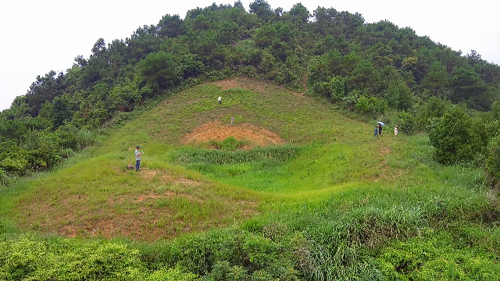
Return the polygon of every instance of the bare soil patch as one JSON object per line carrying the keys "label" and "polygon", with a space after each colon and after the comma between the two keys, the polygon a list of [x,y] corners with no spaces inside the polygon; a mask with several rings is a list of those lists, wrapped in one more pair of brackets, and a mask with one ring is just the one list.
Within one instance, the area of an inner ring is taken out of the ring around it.
{"label": "bare soil patch", "polygon": [[[272,86],[277,87],[268,82],[260,81],[248,78],[236,78],[234,79],[227,79],[209,83],[209,84],[221,87],[222,90],[226,90],[238,88],[243,89],[250,90],[256,92],[261,93],[266,91],[267,86]],[[287,88],[281,87],[283,90],[289,91]]]}
{"label": "bare soil patch", "polygon": [[232,89],[237,88],[241,88],[241,86],[238,80],[236,79],[228,79],[226,80],[222,80],[215,82],[212,83],[212,84],[220,87],[224,90]]}
{"label": "bare soil patch", "polygon": [[147,180],[151,180],[157,176],[160,181],[166,183],[174,184],[178,184],[186,186],[198,186],[202,183],[197,181],[190,179],[182,177],[175,177],[170,174],[163,171],[157,170],[152,170],[142,169],[139,173],[139,175]]}
{"label": "bare soil patch", "polygon": [[191,132],[184,136],[181,141],[185,144],[194,143],[200,143],[207,142],[211,140],[223,141],[225,139],[232,136],[239,140],[247,140],[254,144],[254,146],[264,146],[284,144],[286,142],[276,133],[268,130],[264,128],[255,126],[251,124],[246,123],[235,125],[227,125],[215,120],[214,122],[210,122],[196,128]]}

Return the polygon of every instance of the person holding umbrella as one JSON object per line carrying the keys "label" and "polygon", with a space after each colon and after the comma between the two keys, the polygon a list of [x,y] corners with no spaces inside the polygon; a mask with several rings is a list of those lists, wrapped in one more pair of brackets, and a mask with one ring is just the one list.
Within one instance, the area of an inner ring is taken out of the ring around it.
{"label": "person holding umbrella", "polygon": [[378,122],[378,133],[381,137],[382,133],[382,125],[383,123],[382,122]]}

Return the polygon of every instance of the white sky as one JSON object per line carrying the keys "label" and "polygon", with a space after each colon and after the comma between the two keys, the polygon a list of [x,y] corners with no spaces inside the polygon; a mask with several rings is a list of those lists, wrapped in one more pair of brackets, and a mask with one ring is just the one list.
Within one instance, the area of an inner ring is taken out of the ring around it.
{"label": "white sky", "polygon": [[[157,24],[164,14],[179,14],[183,19],[188,10],[211,5],[215,0],[172,1],[148,0],[137,1],[119,0],[2,0],[0,4],[0,24],[1,28],[0,53],[0,111],[9,107],[15,97],[26,94],[28,88],[38,75],[42,76],[52,69],[57,72],[66,70],[72,66],[74,59],[78,54],[88,58],[92,47],[98,38],[103,37],[108,44],[115,39],[124,39],[132,34],[139,26]],[[418,1],[376,0],[360,0],[340,1],[308,0],[302,2],[311,12],[319,6],[328,8],[332,7],[339,11],[360,12],[368,23],[386,19],[401,27],[409,26],[420,36],[426,36],[455,50],[462,50],[464,55],[474,49],[487,61],[500,64],[500,27],[498,20],[498,14],[500,3],[492,0],[461,1],[425,0]],[[282,7],[286,12],[298,1],[268,0],[272,8]],[[233,0],[219,0],[217,4],[234,4]],[[242,1],[247,11],[250,0]]]}

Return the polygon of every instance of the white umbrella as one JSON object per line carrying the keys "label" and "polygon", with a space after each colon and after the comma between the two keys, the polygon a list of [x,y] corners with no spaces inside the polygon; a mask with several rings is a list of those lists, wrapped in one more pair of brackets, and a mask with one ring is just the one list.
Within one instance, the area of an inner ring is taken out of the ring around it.
{"label": "white umbrella", "polygon": [[381,126],[385,126],[385,124],[384,123],[379,121],[378,124],[383,125]]}

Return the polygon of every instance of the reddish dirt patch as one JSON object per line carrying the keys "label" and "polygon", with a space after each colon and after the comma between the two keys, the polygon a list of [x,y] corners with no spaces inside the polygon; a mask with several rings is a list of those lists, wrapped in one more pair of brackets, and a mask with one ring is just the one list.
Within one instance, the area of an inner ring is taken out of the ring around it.
{"label": "reddish dirt patch", "polygon": [[153,194],[153,193],[146,195],[142,195],[134,202],[141,202],[145,200],[155,199],[168,198],[172,198],[178,195],[177,194],[177,193],[169,191],[167,191],[163,194]]}
{"label": "reddish dirt patch", "polygon": [[221,87],[222,90],[226,90],[238,88],[243,89],[254,91],[260,93],[266,91],[266,87],[269,83],[264,82],[247,78],[238,78],[234,79],[230,79],[222,80],[216,82],[212,82],[209,84]]}
{"label": "reddish dirt patch", "polygon": [[380,155],[381,155],[383,156],[391,153],[391,150],[390,149],[386,147],[387,148],[382,148],[380,151]]}
{"label": "reddish dirt patch", "polygon": [[212,84],[220,87],[224,90],[232,89],[237,88],[241,88],[241,86],[237,79],[229,79],[227,80],[223,80],[212,83]]}
{"label": "reddish dirt patch", "polygon": [[201,184],[200,182],[186,178],[182,177],[175,177],[170,174],[157,170],[152,170],[142,169],[139,175],[146,179],[146,180],[150,180],[154,178],[154,177],[158,175],[158,177],[161,182],[165,182],[173,184],[178,184],[186,186],[197,186]]}
{"label": "reddish dirt patch", "polygon": [[279,135],[264,128],[260,128],[256,126],[246,123],[238,125],[226,125],[220,122],[217,121],[208,123],[196,128],[190,133],[186,135],[182,138],[183,144],[207,142],[211,140],[223,141],[225,139],[232,136],[239,140],[247,140],[259,146],[266,146],[278,144],[284,144],[285,142]]}

